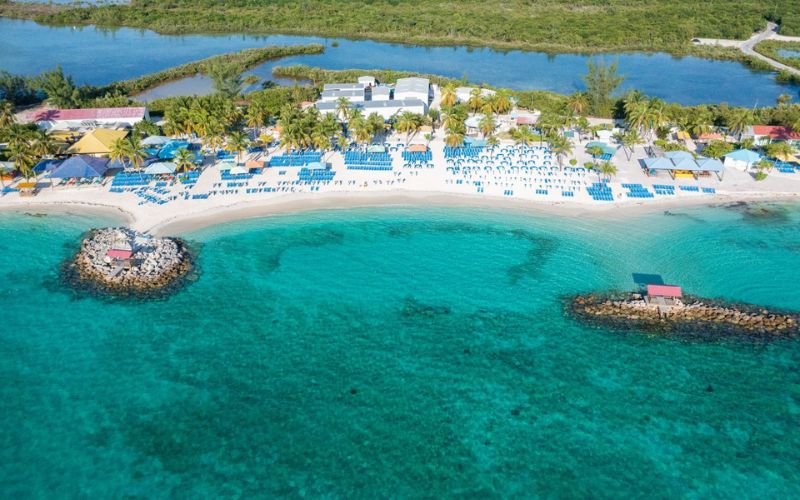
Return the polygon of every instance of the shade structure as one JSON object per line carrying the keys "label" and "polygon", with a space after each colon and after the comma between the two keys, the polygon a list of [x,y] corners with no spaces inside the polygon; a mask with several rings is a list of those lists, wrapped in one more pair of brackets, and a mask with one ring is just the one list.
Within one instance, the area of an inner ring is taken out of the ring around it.
{"label": "shade structure", "polygon": [[155,162],[146,167],[144,171],[146,175],[147,174],[157,175],[172,174],[176,171],[176,164],[172,162]]}
{"label": "shade structure", "polygon": [[672,151],[664,153],[664,157],[674,160],[693,159],[694,157],[692,154],[686,151]]}
{"label": "shade structure", "polygon": [[701,157],[696,160],[696,163],[699,168],[699,170],[709,172],[721,172],[724,168],[723,163],[719,159],[713,158],[707,158]]}
{"label": "shade structure", "polygon": [[475,128],[475,129],[479,128],[480,121],[480,117],[476,116],[468,117],[465,121],[465,126],[468,128]]}
{"label": "shade structure", "polygon": [[191,144],[187,141],[181,141],[173,140],[164,144],[158,155],[162,159],[174,159],[177,150],[182,148],[189,149]]}
{"label": "shade structure", "polygon": [[325,168],[323,164],[320,162],[312,162],[307,165],[307,167],[310,169],[320,169]]}
{"label": "shade structure", "polygon": [[650,158],[645,158],[644,163],[647,168],[653,170],[666,170],[673,169],[674,165],[670,159],[663,157],[652,157]]}
{"label": "shade structure", "polygon": [[69,178],[78,178],[101,177],[107,170],[107,159],[81,155],[70,157],[50,173],[49,177],[62,179]]}
{"label": "shade structure", "polygon": [[465,137],[464,141],[467,145],[475,147],[483,147],[487,145],[487,141],[484,139],[478,139],[470,137]]}
{"label": "shade structure", "polygon": [[50,172],[59,166],[62,162],[62,160],[56,159],[43,159],[33,167],[33,171],[38,174],[44,172]]}
{"label": "shade structure", "polygon": [[696,161],[692,158],[675,158],[672,159],[674,166],[673,170],[681,170],[690,171],[697,170],[697,165]]}
{"label": "shade structure", "polygon": [[128,135],[128,131],[124,130],[115,130],[102,128],[98,128],[91,131],[86,134],[77,142],[67,149],[67,153],[72,154],[108,154],[110,151],[114,142],[118,139],[124,138]]}
{"label": "shade structure", "polygon": [[249,169],[242,166],[237,165],[232,167],[231,167],[229,171],[231,175],[234,175],[245,174],[249,173]]}
{"label": "shade structure", "polygon": [[169,143],[170,139],[168,137],[155,135],[151,136],[145,138],[145,139],[141,140],[141,144],[147,146],[160,146]]}
{"label": "shade structure", "polygon": [[761,159],[761,155],[751,150],[747,149],[740,149],[724,155],[726,159],[727,158],[734,160],[744,162],[751,165],[757,162]]}
{"label": "shade structure", "polygon": [[409,152],[427,152],[428,148],[426,145],[422,144],[413,144],[409,146],[405,149]]}
{"label": "shade structure", "polygon": [[674,298],[678,298],[682,297],[682,289],[678,286],[670,285],[666,285],[648,284],[647,287],[647,294],[650,296],[656,296]]}
{"label": "shade structure", "polygon": [[248,160],[244,165],[248,168],[263,168],[264,166],[264,161],[262,160]]}

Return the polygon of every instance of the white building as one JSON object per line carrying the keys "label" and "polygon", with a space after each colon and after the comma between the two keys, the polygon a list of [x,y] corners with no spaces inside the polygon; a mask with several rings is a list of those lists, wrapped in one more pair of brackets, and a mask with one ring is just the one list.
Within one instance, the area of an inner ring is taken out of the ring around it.
{"label": "white building", "polygon": [[328,90],[324,90],[321,94],[320,100],[324,102],[334,102],[343,97],[347,99],[351,102],[361,102],[365,101],[365,91],[363,87],[359,87],[356,89]]}
{"label": "white building", "polygon": [[398,79],[395,86],[394,97],[395,100],[418,99],[426,104],[430,102],[430,84],[429,80],[424,78],[413,77],[411,78],[404,78]]}
{"label": "white building", "polygon": [[323,91],[329,91],[352,90],[363,90],[364,85],[357,83],[331,83],[323,85]]}
{"label": "white building", "polygon": [[[458,102],[466,103],[470,98],[473,91],[477,88],[473,87],[459,87],[455,89],[456,97]],[[493,95],[497,92],[489,89],[481,89],[481,96]]]}
{"label": "white building", "polygon": [[358,78],[358,83],[364,87],[371,87],[376,85],[377,83],[375,77],[367,75],[365,75]]}
{"label": "white building", "polygon": [[[373,113],[377,113],[385,119],[383,120],[388,120],[406,111],[424,115],[427,111],[427,103],[419,99],[406,99],[396,100],[369,101],[363,102],[351,102],[351,108],[357,108],[362,110],[364,116],[368,116]],[[328,113],[336,114],[336,102],[317,101],[316,105],[317,109],[323,114]]]}
{"label": "white building", "polygon": [[124,107],[122,108],[97,108],[75,109],[54,109],[38,111],[34,115],[29,117],[31,121],[35,121],[42,130],[61,130],[99,128],[131,128],[134,124],[150,118],[146,107]]}
{"label": "white building", "polygon": [[391,99],[391,89],[387,86],[380,85],[371,88],[371,101],[387,101]]}

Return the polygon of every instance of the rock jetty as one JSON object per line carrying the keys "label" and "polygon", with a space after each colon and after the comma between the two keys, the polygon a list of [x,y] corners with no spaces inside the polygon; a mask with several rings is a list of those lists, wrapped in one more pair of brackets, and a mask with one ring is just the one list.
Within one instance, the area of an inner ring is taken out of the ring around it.
{"label": "rock jetty", "polygon": [[193,259],[185,243],[178,238],[157,238],[125,228],[105,228],[91,231],[83,240],[79,252],[65,265],[65,277],[69,283],[78,288],[118,296],[146,297],[157,296],[169,291],[184,280],[193,268]]}
{"label": "rock jetty", "polygon": [[597,323],[617,328],[693,335],[703,337],[715,337],[727,335],[739,335],[769,338],[786,337],[800,335],[800,314],[777,312],[746,304],[727,304],[694,297],[685,296],[669,307],[659,306],[648,301],[641,294],[599,294],[579,295],[572,298],[568,305],[572,313],[580,319],[590,323]]}

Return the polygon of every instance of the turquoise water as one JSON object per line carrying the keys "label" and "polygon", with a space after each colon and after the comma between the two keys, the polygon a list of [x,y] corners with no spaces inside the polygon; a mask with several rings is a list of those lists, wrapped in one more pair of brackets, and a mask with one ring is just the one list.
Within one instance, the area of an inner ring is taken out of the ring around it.
{"label": "turquoise water", "polygon": [[[19,74],[36,74],[60,64],[78,83],[103,84],[116,80],[135,77],[208,56],[259,46],[316,43],[327,44],[326,53],[319,55],[298,56],[267,63],[251,71],[263,79],[272,79],[272,68],[277,65],[304,64],[331,69],[361,68],[366,69],[386,68],[436,74],[515,89],[533,89],[569,93],[585,88],[581,76],[586,73],[589,56],[577,54],[550,55],[538,52],[502,51],[481,48],[451,47],[422,47],[368,41],[295,36],[209,35],[165,36],[147,30],[127,29],[107,30],[94,27],[50,27],[23,20],[0,19],[0,69]],[[676,58],[666,54],[618,53],[604,55],[605,62],[618,62],[620,73],[625,76],[624,89],[634,88],[650,95],[687,105],[724,102],[742,106],[772,106],[778,95],[788,93],[798,97],[800,86],[781,84],[775,81],[773,72],[753,72],[738,62],[714,61],[693,57]],[[149,96],[154,97],[208,92],[212,86],[207,79],[198,78],[170,85]]]}
{"label": "turquoise water", "polygon": [[779,55],[784,56],[782,57],[796,58],[800,58],[800,51],[797,50],[781,49],[777,51]]}
{"label": "turquoise water", "polygon": [[631,272],[657,273],[695,293],[800,310],[795,287],[800,266],[800,207],[791,207],[765,218],[748,217],[734,210],[707,208],[613,220],[514,214],[490,211],[398,208],[307,213],[226,224],[187,235],[200,247],[200,279],[167,300],[147,303],[107,302],[75,296],[59,287],[55,270],[85,228],[102,223],[88,218],[0,214],[0,251],[6,257],[0,282],[3,316],[0,328],[1,424],[0,490],[5,498],[286,496],[333,497],[659,497],[691,496],[788,498],[800,496],[800,374],[798,341],[780,341],[765,345],[733,340],[712,344],[585,328],[562,314],[562,296],[580,292],[631,287]]}

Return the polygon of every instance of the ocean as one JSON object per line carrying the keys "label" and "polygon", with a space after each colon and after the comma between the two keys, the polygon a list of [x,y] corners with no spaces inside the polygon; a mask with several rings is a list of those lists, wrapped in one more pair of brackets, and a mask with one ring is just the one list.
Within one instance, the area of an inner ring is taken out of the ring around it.
{"label": "ocean", "polygon": [[5,498],[214,497],[438,498],[443,497],[800,497],[800,345],[795,338],[765,342],[737,338],[712,342],[584,326],[564,311],[565,299],[580,292],[633,289],[632,273],[656,274],[696,295],[800,311],[800,205],[767,205],[765,211],[736,207],[702,207],[654,213],[573,217],[492,210],[429,208],[375,208],[300,213],[222,224],[183,235],[198,252],[198,278],[165,300],[138,301],[101,299],[65,288],[59,280],[59,264],[75,250],[82,232],[112,222],[88,216],[0,213],[0,304],[0,399],[0,491]]}

